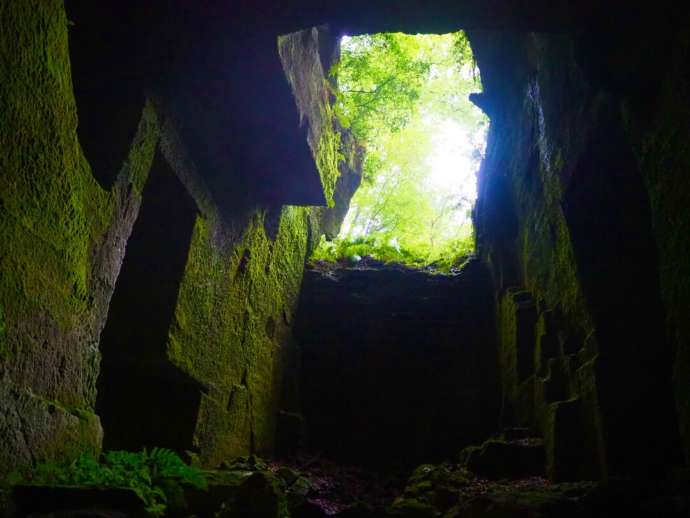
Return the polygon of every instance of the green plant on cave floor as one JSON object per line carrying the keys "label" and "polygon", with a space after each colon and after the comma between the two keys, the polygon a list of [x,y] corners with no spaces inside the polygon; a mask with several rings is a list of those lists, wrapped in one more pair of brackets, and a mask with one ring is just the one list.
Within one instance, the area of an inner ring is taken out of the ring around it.
{"label": "green plant on cave floor", "polygon": [[23,481],[31,484],[66,485],[127,488],[132,489],[144,503],[147,512],[153,516],[162,516],[170,502],[179,499],[185,485],[205,490],[207,486],[203,471],[196,467],[188,465],[173,451],[162,448],[153,448],[150,452],[145,449],[141,452],[115,451],[105,452],[99,460],[90,453],[83,453],[69,465],[43,464],[38,466],[30,479]]}

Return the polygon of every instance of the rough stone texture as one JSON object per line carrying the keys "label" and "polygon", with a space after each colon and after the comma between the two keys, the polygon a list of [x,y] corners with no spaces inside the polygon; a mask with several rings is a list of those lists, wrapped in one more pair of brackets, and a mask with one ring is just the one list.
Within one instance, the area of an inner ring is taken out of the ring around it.
{"label": "rough stone texture", "polygon": [[487,441],[479,447],[469,447],[461,453],[462,464],[473,473],[480,477],[492,480],[511,479],[516,479],[543,476],[545,467],[545,455],[543,442],[535,439],[526,439],[514,441],[509,441],[492,439]]}
{"label": "rough stone texture", "polygon": [[[348,178],[358,178],[361,165],[353,155],[358,149],[347,134],[342,142],[326,99],[304,121],[305,135],[322,135],[314,141],[312,165],[320,170],[337,202],[331,209],[263,205],[261,196],[249,186],[241,206],[221,204],[226,199],[214,191],[217,179],[204,168],[207,157],[186,139],[186,129],[199,121],[179,106],[187,93],[163,88],[154,102],[162,120],[161,148],[145,190],[141,216],[135,225],[101,345],[104,355],[97,410],[103,415],[106,447],[136,449],[145,446],[165,446],[181,451],[194,451],[204,465],[217,465],[222,461],[248,452],[272,453],[276,440],[277,417],[286,392],[294,391],[294,380],[283,371],[292,372],[291,328],[307,253],[319,238],[322,219],[334,212],[343,213],[353,192],[335,181],[340,171]],[[326,79],[321,64],[317,30],[292,35],[289,60],[284,64],[290,80],[315,85],[323,92]],[[321,143],[325,134],[337,148],[323,151]],[[331,153],[326,161],[319,157]]]}
{"label": "rough stone texture", "polygon": [[403,494],[396,498],[388,512],[382,509],[363,516],[387,516],[465,518],[508,518],[512,517],[571,518],[600,516],[631,515],[649,517],[687,517],[690,502],[685,491],[672,480],[648,481],[637,483],[627,480],[604,482],[583,481],[566,483],[553,483],[541,477],[488,481],[452,464],[436,465],[421,465],[409,479]]}
{"label": "rough stone texture", "polygon": [[335,87],[332,78],[328,77],[331,65],[336,57],[337,39],[329,34],[328,28],[313,28],[278,37],[278,50],[285,73],[292,90],[299,113],[300,126],[308,125],[307,138],[321,182],[321,189],[325,195],[325,202],[329,207],[334,205],[333,197],[338,176],[338,164],[341,145],[331,105],[332,101],[331,97]]}
{"label": "rough stone texture", "polygon": [[77,116],[72,90],[67,42],[67,20],[61,2],[13,2],[1,6],[0,61],[4,78],[0,87],[0,109],[3,119],[0,138],[4,151],[0,160],[0,237],[2,241],[0,293],[2,332],[0,337],[1,415],[0,433],[4,446],[0,455],[0,471],[70,458],[82,450],[98,450],[101,438],[100,424],[93,412],[99,358],[98,339],[130,229],[138,207],[141,189],[152,159],[158,128],[151,106],[147,105],[128,153],[119,157],[120,175],[110,192],[100,189],[77,142]]}
{"label": "rough stone texture", "polygon": [[[307,112],[296,102],[279,53],[278,37],[311,26],[298,24],[283,28],[274,17],[278,13],[259,13],[260,5],[246,4],[235,9],[224,2],[211,2],[205,5],[179,4],[156,20],[154,34],[155,44],[148,45],[147,54],[153,65],[151,80],[155,90],[164,101],[166,114],[171,119],[219,209],[223,211],[229,220],[251,213],[257,205],[279,211],[281,205],[324,205],[324,186],[328,186],[330,198],[336,177],[337,134],[329,128],[333,125],[316,109],[316,117],[301,117]],[[322,109],[327,110],[322,62],[320,54],[324,46],[319,32],[310,29],[293,35],[300,50],[293,46],[288,61],[298,68],[296,85],[314,85]],[[246,220],[236,222],[236,233],[240,234]],[[309,135],[320,140],[310,147]]]}
{"label": "rough stone texture", "polygon": [[297,301],[307,247],[307,223],[305,209],[286,207],[281,215],[278,233],[274,240],[266,237],[261,214],[257,214],[242,240],[228,253],[213,246],[214,230],[211,224],[201,218],[197,220],[188,265],[181,285],[167,349],[168,358],[180,369],[203,384],[204,390],[194,440],[205,461],[212,463],[252,450],[263,453],[271,453],[274,443],[275,425],[280,397],[283,349],[289,345],[290,325]]}
{"label": "rough stone texture", "polygon": [[[98,387],[97,412],[101,417],[106,432],[104,447],[110,449],[135,448],[139,445],[174,447],[179,427],[165,419],[166,415],[176,416],[175,421],[188,421],[188,412],[195,412],[185,390],[176,386],[176,379],[193,387],[194,383],[167,366],[165,353],[168,334],[178,296],[180,282],[188,259],[197,209],[195,204],[160,152],[158,152],[143,192],[142,206],[127,245],[126,254],[110,305],[106,324],[99,341],[102,358]],[[152,441],[150,430],[162,429],[168,434],[166,440]],[[119,442],[112,427],[125,427],[128,443]],[[162,391],[163,401],[159,400]]]}
{"label": "rough stone texture", "polygon": [[678,101],[687,98],[690,89],[689,68],[690,40],[687,36],[687,28],[690,22],[687,14],[676,17],[674,27],[678,36],[670,30],[667,37],[671,42],[664,48],[672,48],[671,52],[664,52],[667,61],[658,78],[656,97],[639,96],[628,101],[624,106],[628,119],[628,131],[634,144],[647,185],[651,206],[653,223],[659,254],[659,266],[661,289],[665,309],[668,335],[673,340],[675,357],[673,379],[680,426],[686,458],[690,462],[690,318],[690,262],[687,257],[690,250],[690,183],[688,176],[690,165],[690,137],[687,130],[690,113],[688,103]]}
{"label": "rough stone texture", "polygon": [[452,456],[464,445],[480,441],[497,427],[497,396],[490,280],[484,267],[477,261],[469,263],[458,276],[432,275],[422,272],[394,268],[337,270],[332,272],[307,271],[296,324],[295,338],[302,352],[300,387],[308,436],[307,445],[349,462],[402,465]]}
{"label": "rough stone texture", "polygon": [[[166,76],[146,93],[143,60],[126,64],[126,55],[141,42],[139,32],[129,38],[126,8],[111,20],[108,39],[87,26],[97,13],[106,14],[113,9],[70,4],[70,18],[76,19],[68,54],[68,21],[61,1],[2,4],[0,54],[4,78],[0,91],[3,120],[0,138],[6,151],[1,158],[0,235],[4,244],[0,253],[0,376],[0,433],[4,446],[0,459],[0,471],[68,460],[84,450],[98,451],[104,434],[93,406],[102,412],[107,447],[168,446],[197,452],[203,462],[213,464],[239,453],[272,451],[283,385],[295,386],[281,375],[285,362],[293,361],[287,351],[305,256],[320,236],[322,220],[342,211],[352,193],[351,187],[335,186],[339,171],[357,179],[357,147],[348,136],[342,139],[327,112],[307,125],[329,125],[333,147],[326,176],[338,203],[321,211],[272,203],[254,183],[240,181],[252,176],[240,159],[235,165],[237,206],[219,191],[217,173],[198,152],[199,134],[188,136],[202,115],[178,108],[189,91]],[[334,52],[322,43],[320,49],[308,48],[305,68],[292,73],[325,85],[319,51]],[[274,44],[272,50],[282,89],[289,90]],[[116,93],[130,73],[134,78],[126,95]],[[287,96],[286,110],[296,112],[294,100]],[[130,21],[140,30],[146,17]],[[71,76],[69,53],[78,65]],[[99,109],[106,97],[116,106]],[[291,199],[308,205],[313,198]],[[84,123],[77,127],[77,106]],[[309,153],[311,164],[323,162]],[[99,123],[107,128],[95,136]],[[304,132],[301,145],[309,150]]]}
{"label": "rough stone texture", "polygon": [[361,173],[363,168],[364,150],[349,131],[341,131],[341,150],[344,156],[339,165],[339,175],[336,181],[333,199],[334,207],[314,207],[311,211],[311,222],[314,229],[313,235],[324,235],[329,239],[335,238],[338,234],[348,211],[350,201],[360,184],[362,179]]}
{"label": "rough stone texture", "polygon": [[503,422],[531,426],[544,436],[550,475],[558,479],[595,478],[613,474],[647,473],[678,462],[677,436],[671,387],[671,346],[664,326],[655,237],[647,185],[633,151],[620,110],[623,102],[640,83],[624,49],[628,43],[638,50],[632,31],[581,39],[564,35],[470,33],[486,91],[475,99],[492,118],[485,160],[479,175],[479,198],[475,212],[479,253],[491,267],[500,304],[499,328],[503,386]]}
{"label": "rough stone texture", "polygon": [[509,289],[501,301],[500,310],[500,342],[499,361],[502,379],[502,419],[506,424],[526,426],[533,425],[532,418],[534,414],[533,409],[534,402],[532,396],[535,381],[534,370],[534,356],[535,333],[537,314],[536,305],[530,293],[525,291],[517,291]]}
{"label": "rough stone texture", "polygon": [[[421,6],[412,0],[397,3],[287,2],[268,10],[263,2],[245,3],[240,10],[224,1],[170,4],[169,12],[152,8],[148,2],[68,2],[73,62],[71,80],[67,52],[67,19],[61,1],[4,1],[0,7],[0,437],[8,439],[0,456],[0,469],[72,457],[80,449],[98,449],[100,429],[93,411],[97,373],[98,343],[129,236],[140,205],[161,125],[161,153],[199,210],[189,236],[190,260],[184,264],[182,296],[168,315],[176,319],[163,343],[162,375],[189,383],[201,409],[188,434],[209,462],[218,436],[223,452],[271,445],[272,416],[251,416],[244,408],[275,408],[268,395],[279,381],[278,361],[266,361],[284,328],[263,292],[281,281],[277,274],[252,271],[252,257],[291,264],[278,289],[281,298],[294,292],[293,252],[267,249],[283,238],[286,246],[312,247],[322,231],[334,232],[318,212],[281,208],[285,203],[319,203],[325,198],[303,127],[277,51],[276,36],[332,21],[335,34],[384,31],[441,32],[463,26],[470,29],[549,30],[549,34],[471,35],[487,91],[476,98],[493,119],[486,160],[480,177],[480,200],[475,214],[481,257],[491,266],[500,314],[501,351],[507,353],[503,418],[529,424],[544,434],[549,470],[554,478],[656,472],[676,462],[676,428],[681,428],[686,456],[690,450],[687,99],[687,4],[648,4],[644,11],[617,2],[529,2],[447,1]],[[238,363],[219,387],[212,386],[223,368],[200,361],[209,372],[197,373],[190,352],[203,346],[195,336],[236,336],[244,328],[258,352],[233,345]],[[225,294],[255,294],[262,302],[245,316],[233,305],[230,319],[214,317],[215,308],[230,305]],[[528,292],[535,303],[536,329],[519,331],[515,292]],[[230,418],[237,431],[224,436],[206,430],[222,430]],[[573,466],[570,444],[586,445]],[[248,359],[262,360],[246,372],[239,368]],[[524,337],[534,336],[534,349],[524,351]],[[157,94],[147,103],[144,86]],[[231,266],[249,272],[236,278]]]}

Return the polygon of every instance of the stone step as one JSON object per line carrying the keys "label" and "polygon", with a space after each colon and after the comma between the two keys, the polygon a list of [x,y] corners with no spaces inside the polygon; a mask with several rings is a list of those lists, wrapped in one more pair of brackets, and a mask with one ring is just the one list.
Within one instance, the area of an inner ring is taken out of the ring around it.
{"label": "stone step", "polygon": [[460,455],[460,462],[470,471],[479,477],[491,480],[516,479],[545,476],[546,464],[544,442],[541,438],[527,437],[519,439],[508,440],[502,439],[489,439],[480,446],[471,446],[464,449]]}

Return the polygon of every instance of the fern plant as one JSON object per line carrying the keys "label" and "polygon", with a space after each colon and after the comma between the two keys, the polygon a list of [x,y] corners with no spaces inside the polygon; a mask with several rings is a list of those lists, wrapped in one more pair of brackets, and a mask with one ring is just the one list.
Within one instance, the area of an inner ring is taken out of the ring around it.
{"label": "fern plant", "polygon": [[207,484],[202,470],[184,463],[175,452],[162,448],[154,448],[149,453],[146,449],[137,453],[125,451],[110,451],[103,454],[100,460],[88,453],[84,453],[69,465],[44,464],[37,467],[36,471],[30,482],[37,484],[48,484],[128,488],[133,490],[144,503],[147,512],[153,516],[162,516],[171,501],[179,501],[183,494],[184,485],[206,490]]}

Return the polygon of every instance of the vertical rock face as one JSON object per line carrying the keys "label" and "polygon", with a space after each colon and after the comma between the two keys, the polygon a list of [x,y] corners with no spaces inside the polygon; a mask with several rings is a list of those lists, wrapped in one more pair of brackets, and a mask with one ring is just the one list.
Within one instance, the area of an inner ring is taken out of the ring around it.
{"label": "vertical rock face", "polygon": [[334,117],[331,104],[335,89],[334,79],[329,76],[331,66],[336,58],[337,40],[329,34],[328,28],[315,28],[284,35],[278,38],[278,50],[284,70],[292,91],[298,109],[300,126],[308,126],[307,140],[315,160],[321,183],[321,189],[325,194],[325,204],[332,207],[338,172],[339,154],[341,150],[340,134],[334,124]]}
{"label": "vertical rock face", "polygon": [[[486,90],[476,100],[493,119],[475,216],[478,245],[495,285],[503,423],[534,427],[543,433],[552,478],[598,477],[650,470],[676,462],[679,442],[690,453],[690,337],[688,131],[687,8],[612,11],[538,1],[527,11],[499,1],[489,12],[482,2],[447,2],[421,11],[416,1],[394,7],[370,6],[369,17],[347,3],[266,12],[260,2],[245,6],[247,13],[229,12],[224,1],[163,12],[144,4],[132,10],[117,3],[68,2],[69,21],[61,1],[7,1],[0,8],[0,243],[0,472],[74,457],[79,451],[99,449],[104,431],[94,408],[102,409],[106,443],[131,447],[157,443],[195,451],[210,465],[231,454],[272,449],[282,387],[296,385],[284,372],[296,361],[290,337],[305,255],[322,233],[334,234],[359,177],[362,150],[330,119],[327,73],[333,38],[310,28],[277,41],[277,36],[328,20],[355,33],[382,30],[446,31],[456,27],[549,30],[551,34],[473,32],[471,38]],[[306,208],[332,199],[334,207]],[[599,25],[589,31],[592,12]]]}
{"label": "vertical rock face", "polygon": [[159,127],[151,105],[139,106],[139,124],[129,151],[119,158],[120,176],[110,192],[104,191],[95,180],[76,137],[77,117],[72,91],[67,40],[67,18],[60,2],[17,2],[2,7],[2,42],[0,49],[3,79],[0,91],[2,118],[0,137],[4,151],[0,160],[0,233],[3,244],[0,254],[0,377],[0,435],[4,446],[0,455],[0,473],[12,467],[73,456],[81,451],[99,449],[102,433],[98,418],[93,412],[99,361],[99,336],[131,226],[140,203],[142,187],[152,160]]}
{"label": "vertical rock face", "polygon": [[469,263],[458,276],[435,275],[393,267],[376,269],[345,269],[327,273],[312,269],[306,272],[296,326],[295,339],[302,352],[300,388],[309,446],[346,462],[359,462],[382,466],[411,465],[454,457],[461,447],[481,440],[497,430],[497,383],[491,284],[487,270],[478,260]]}
{"label": "vertical rock face", "polygon": [[[278,46],[286,56],[285,42],[289,41],[289,58],[285,58],[280,71],[286,70],[284,82],[301,91],[301,85],[312,85],[315,97],[305,105],[297,98],[297,111],[315,110],[301,120],[276,118],[273,124],[302,125],[303,145],[311,144],[311,167],[317,177],[323,203],[334,207],[327,209],[273,205],[263,206],[263,193],[250,190],[257,198],[251,211],[217,204],[224,198],[212,189],[197,161],[198,142],[187,149],[178,128],[191,126],[186,112],[177,110],[181,103],[174,89],[161,97],[161,111],[171,107],[170,116],[163,128],[162,150],[178,177],[182,179],[197,203],[199,213],[192,227],[188,254],[175,297],[174,307],[157,368],[161,379],[173,379],[184,393],[195,393],[196,397],[186,401],[186,425],[176,413],[176,399],[164,391],[160,393],[161,404],[149,405],[160,408],[170,405],[168,416],[154,418],[158,430],[163,421],[183,430],[174,448],[198,451],[202,462],[212,465],[230,457],[249,452],[269,454],[275,446],[276,421],[282,398],[282,387],[291,384],[292,373],[285,370],[292,357],[291,330],[307,252],[318,239],[325,214],[342,210],[341,203],[347,204],[352,193],[343,196],[336,181],[339,176],[360,175],[350,167],[359,165],[352,157],[357,147],[345,147],[330,110],[322,52],[330,57],[335,51],[336,41],[324,45],[327,30],[311,29],[283,37]],[[286,164],[278,173],[301,167],[300,161]],[[271,154],[273,142],[261,141],[264,151]],[[158,434],[155,440],[160,444],[165,437]],[[155,375],[146,382],[155,385]],[[186,96],[190,91],[183,89],[179,95]],[[302,201],[306,205],[312,200],[308,197]]]}
{"label": "vertical rock face", "polygon": [[[684,300],[684,288],[671,284],[669,275],[683,286],[682,266],[662,275],[683,246],[673,230],[666,234],[655,229],[668,206],[659,200],[670,192],[654,171],[663,155],[667,161],[679,151],[680,139],[661,151],[658,137],[679,120],[662,119],[653,132],[640,131],[644,143],[635,147],[625,110],[643,109],[639,102],[653,100],[643,69],[633,72],[615,58],[627,43],[637,49],[631,34],[595,38],[595,43],[567,36],[531,34],[518,35],[474,32],[470,36],[486,90],[476,99],[492,119],[485,160],[479,174],[479,198],[475,214],[479,251],[492,269],[499,302],[499,350],[503,391],[502,419],[507,424],[535,427],[545,435],[550,474],[554,478],[592,478],[618,474],[641,473],[679,462],[676,415],[671,380],[673,354],[676,350],[675,384],[688,383],[681,365],[686,347],[676,305]],[[680,87],[678,68],[666,80],[670,89]],[[681,420],[686,397],[678,390]],[[674,184],[679,192],[687,192],[687,181]],[[673,291],[674,300],[661,303]],[[602,60],[609,68],[602,74]],[[677,335],[668,334],[669,324]]]}
{"label": "vertical rock face", "polygon": [[[15,2],[1,8],[0,55],[4,78],[0,86],[2,154],[0,184],[0,270],[0,439],[0,472],[70,459],[83,451],[110,448],[169,447],[197,452],[204,463],[215,464],[227,457],[251,451],[268,454],[273,447],[292,324],[307,248],[318,239],[323,216],[343,207],[319,210],[274,204],[255,183],[246,162],[203,152],[204,131],[217,127],[207,113],[180,109],[194,89],[165,79],[145,86],[142,59],[127,68],[123,57],[133,43],[123,44],[122,55],[91,49],[88,15],[73,3],[70,18],[75,20],[72,49],[68,48],[68,20],[61,2]],[[304,122],[301,145],[310,153],[305,132],[314,125],[329,130],[333,146],[328,160],[319,160],[318,147],[309,159],[324,201],[323,185],[331,185],[328,196],[349,200],[335,184],[339,173],[356,176],[355,146],[339,148],[339,130],[325,108],[330,101],[325,95],[322,113]],[[292,52],[304,66],[292,71],[293,77],[325,87],[320,53],[299,37],[304,46],[293,45]],[[297,114],[273,38],[271,63],[290,104],[284,112]],[[132,95],[110,96],[106,79],[111,72],[121,87],[130,72]],[[182,73],[183,62],[158,62],[158,69],[194,81],[195,68]],[[223,170],[238,179],[232,196],[218,189]],[[293,131],[300,121],[279,111],[274,123]],[[120,108],[97,110],[99,102],[123,103]],[[128,25],[126,18],[120,34],[109,24],[114,44]],[[291,200],[306,205],[315,201],[311,195]],[[102,136],[92,134],[101,116]],[[70,53],[77,73],[70,75]],[[283,163],[284,172],[300,164]],[[77,134],[78,119],[85,122]]]}
{"label": "vertical rock face", "polygon": [[648,189],[652,216],[652,223],[658,248],[660,283],[668,335],[673,345],[674,356],[673,381],[680,427],[686,458],[690,463],[690,318],[690,261],[687,256],[690,249],[690,181],[688,175],[690,168],[690,136],[687,129],[690,118],[690,108],[687,102],[690,85],[690,40],[687,36],[688,16],[676,19],[681,36],[672,40],[666,48],[667,64],[663,67],[654,68],[660,72],[655,79],[660,92],[652,105],[643,97],[629,101],[625,106],[628,123],[627,128],[633,142]]}

